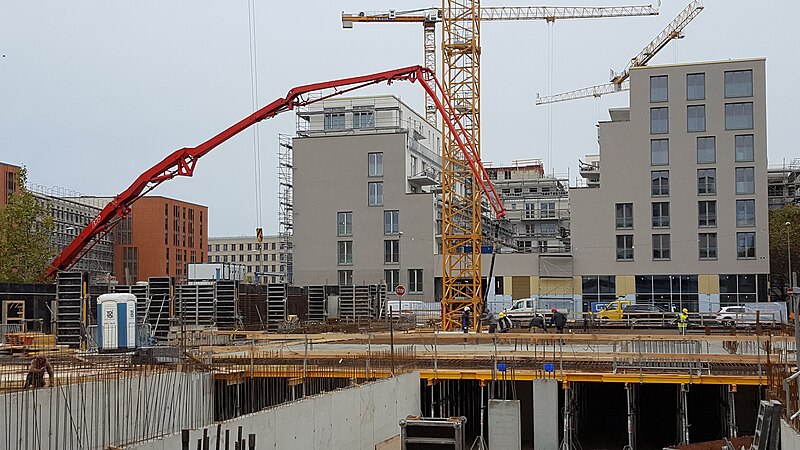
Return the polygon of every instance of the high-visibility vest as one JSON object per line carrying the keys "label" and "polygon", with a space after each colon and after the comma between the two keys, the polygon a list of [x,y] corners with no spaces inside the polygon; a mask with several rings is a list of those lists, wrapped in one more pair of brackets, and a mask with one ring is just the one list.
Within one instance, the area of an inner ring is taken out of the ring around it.
{"label": "high-visibility vest", "polygon": [[681,328],[685,327],[687,326],[688,316],[687,314],[681,312],[679,315],[679,320],[678,327]]}

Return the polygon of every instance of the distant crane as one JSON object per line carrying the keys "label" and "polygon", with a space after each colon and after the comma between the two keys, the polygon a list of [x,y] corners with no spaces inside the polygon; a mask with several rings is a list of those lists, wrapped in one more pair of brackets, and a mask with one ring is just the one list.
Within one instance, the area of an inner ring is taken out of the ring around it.
{"label": "distant crane", "polygon": [[621,73],[615,74],[613,72],[609,83],[594,86],[553,95],[541,97],[537,95],[536,104],[540,105],[588,97],[599,97],[606,94],[629,90],[629,77],[631,69],[644,66],[662,49],[673,39],[683,38],[683,30],[704,8],[701,0],[694,0],[663,30],[637,55],[631,59],[628,65]]}
{"label": "distant crane", "polygon": [[[540,6],[518,7],[480,7],[480,21],[504,21],[545,20],[549,22],[562,19],[610,18],[617,17],[659,15],[659,10],[651,5],[641,6],[593,7],[558,7]],[[392,9],[385,12],[360,12],[356,14],[343,13],[341,18],[343,27],[347,29],[353,28],[354,23],[421,23],[423,27],[424,57],[424,66],[436,74],[436,24],[442,22],[442,9],[437,7],[399,11]],[[426,95],[425,102],[425,111],[427,121],[436,126],[436,109],[431,98]]]}

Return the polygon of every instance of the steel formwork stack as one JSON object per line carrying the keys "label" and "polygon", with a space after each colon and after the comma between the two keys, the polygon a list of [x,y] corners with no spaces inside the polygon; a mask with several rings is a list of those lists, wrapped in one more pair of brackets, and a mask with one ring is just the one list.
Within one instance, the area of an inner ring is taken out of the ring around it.
{"label": "steel formwork stack", "polygon": [[317,322],[324,322],[327,315],[326,310],[326,297],[325,286],[321,285],[313,285],[306,288],[308,307],[308,321]]}
{"label": "steel formwork stack", "polygon": [[215,297],[216,301],[215,314],[215,321],[217,326],[227,328],[235,328],[239,322],[238,318],[236,301],[238,297],[237,292],[237,285],[236,281],[230,280],[219,280],[215,282]]}
{"label": "steel formwork stack", "polygon": [[69,345],[71,347],[79,347],[81,343],[81,336],[83,335],[82,316],[83,286],[87,281],[86,273],[77,271],[73,272],[58,272],[57,277],[56,300],[56,342],[59,344]]}
{"label": "steel formwork stack", "polygon": [[277,331],[278,325],[286,319],[286,307],[287,285],[282,283],[274,283],[267,286],[267,327],[269,331]]}
{"label": "steel formwork stack", "polygon": [[175,305],[174,304],[175,317],[179,323],[184,325],[205,326],[215,326],[215,284],[210,283],[200,283],[189,285],[182,285],[176,286]]}

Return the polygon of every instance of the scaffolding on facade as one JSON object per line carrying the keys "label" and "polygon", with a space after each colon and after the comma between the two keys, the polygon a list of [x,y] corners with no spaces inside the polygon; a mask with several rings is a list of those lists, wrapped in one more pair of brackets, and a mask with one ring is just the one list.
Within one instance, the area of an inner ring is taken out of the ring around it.
{"label": "scaffolding on facade", "polygon": [[292,239],[293,231],[293,168],[292,151],[293,149],[291,136],[279,134],[278,138],[279,142],[278,149],[278,180],[279,184],[278,197],[279,210],[278,210],[280,246],[281,250],[280,254],[281,264],[285,267],[285,271],[282,271],[282,277],[281,282],[291,284],[293,279]]}

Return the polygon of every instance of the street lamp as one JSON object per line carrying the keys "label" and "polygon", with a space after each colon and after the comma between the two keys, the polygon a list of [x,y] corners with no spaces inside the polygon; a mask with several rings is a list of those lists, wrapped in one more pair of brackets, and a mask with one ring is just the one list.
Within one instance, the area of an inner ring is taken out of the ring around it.
{"label": "street lamp", "polygon": [[787,236],[787,249],[788,271],[788,280],[787,284],[788,288],[793,288],[792,272],[791,263],[790,237],[790,227],[792,223],[788,221],[784,225],[786,226]]}

